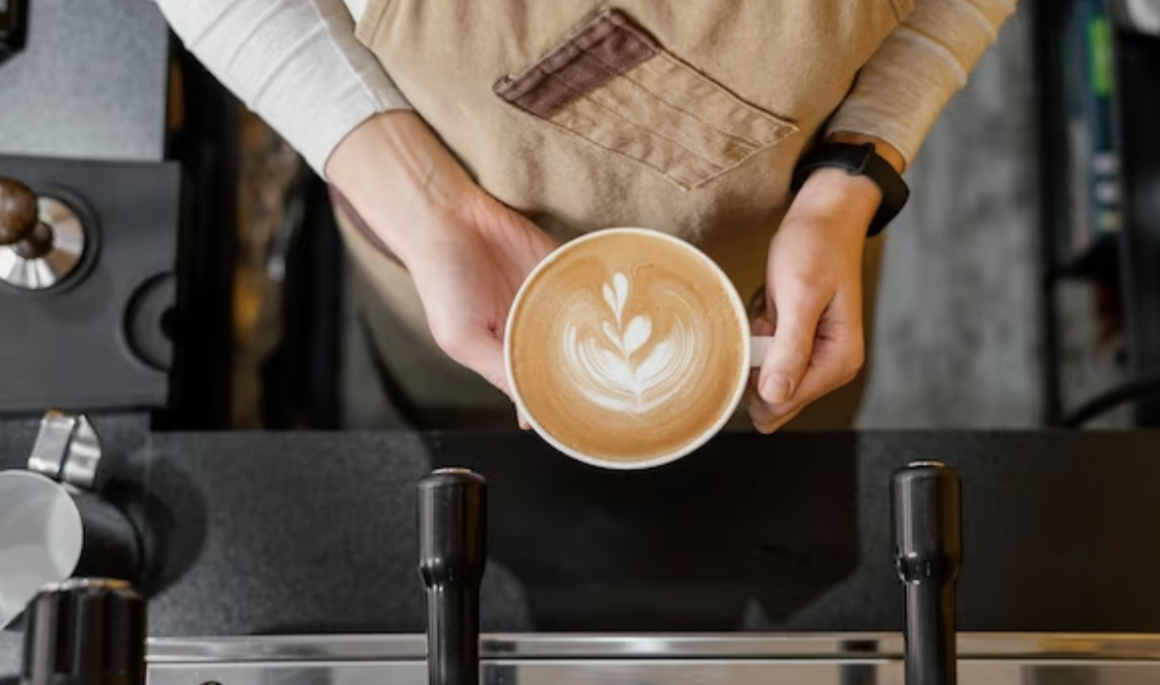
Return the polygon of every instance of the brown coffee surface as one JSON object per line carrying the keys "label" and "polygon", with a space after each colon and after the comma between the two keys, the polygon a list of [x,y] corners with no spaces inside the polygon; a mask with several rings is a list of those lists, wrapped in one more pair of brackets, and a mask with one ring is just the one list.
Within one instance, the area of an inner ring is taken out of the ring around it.
{"label": "brown coffee surface", "polygon": [[732,300],[734,295],[698,253],[664,238],[611,231],[587,239],[559,256],[529,281],[511,327],[511,378],[532,420],[560,443],[584,454],[610,461],[646,461],[683,449],[715,426],[731,408],[742,379],[739,370],[748,340],[744,321],[738,319]]}

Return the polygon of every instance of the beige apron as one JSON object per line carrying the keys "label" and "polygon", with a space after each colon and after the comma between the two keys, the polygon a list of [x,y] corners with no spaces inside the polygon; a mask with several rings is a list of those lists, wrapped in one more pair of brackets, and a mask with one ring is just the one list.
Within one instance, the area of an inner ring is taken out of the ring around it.
{"label": "beige apron", "polygon": [[[574,0],[371,0],[357,29],[358,38],[373,51],[415,108],[484,189],[562,241],[604,227],[641,226],[672,232],[701,247],[727,270],[744,299],[761,290],[768,246],[787,205],[792,168],[850,88],[858,69],[912,8],[913,0],[625,0],[614,5]],[[339,219],[345,241],[376,292],[412,338],[429,349],[431,371],[460,386],[455,397],[495,396],[434,348],[415,289],[405,271],[348,220]],[[803,413],[794,427],[844,427],[853,420],[864,383],[861,378]],[[864,316],[871,323],[882,241],[874,239],[866,246]],[[375,337],[394,337],[393,346],[402,332],[378,330]]]}

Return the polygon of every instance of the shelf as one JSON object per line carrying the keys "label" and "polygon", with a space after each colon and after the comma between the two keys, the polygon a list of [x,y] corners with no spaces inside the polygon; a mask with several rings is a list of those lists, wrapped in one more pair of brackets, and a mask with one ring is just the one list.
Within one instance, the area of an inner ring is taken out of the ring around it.
{"label": "shelf", "polygon": [[[1118,197],[1123,219],[1118,231],[1104,236],[1089,252],[1070,251],[1077,205],[1073,197],[1077,184],[1069,172],[1074,141],[1085,139],[1076,135],[1069,98],[1076,93],[1070,80],[1091,77],[1073,65],[1067,73],[1063,68],[1066,42],[1074,38],[1067,20],[1081,0],[1039,0],[1029,7],[1035,13],[1037,80],[1040,113],[1042,285],[1044,350],[1044,422],[1055,424],[1068,408],[1063,406],[1060,350],[1061,329],[1054,297],[1062,279],[1082,278],[1118,284],[1123,296],[1129,383],[1160,378],[1160,93],[1156,75],[1160,70],[1160,39],[1114,28],[1110,34],[1113,58],[1110,84],[1113,96],[1111,113],[1117,153],[1120,189]],[[1142,426],[1160,426],[1160,400],[1136,403],[1135,422]]]}
{"label": "shelf", "polygon": [[[1160,81],[1156,75],[1160,70],[1160,38],[1122,33],[1118,37],[1118,69],[1121,131],[1124,169],[1125,219],[1121,265],[1131,376],[1138,379],[1160,377]],[[1137,404],[1136,417],[1139,425],[1160,426],[1160,399]]]}

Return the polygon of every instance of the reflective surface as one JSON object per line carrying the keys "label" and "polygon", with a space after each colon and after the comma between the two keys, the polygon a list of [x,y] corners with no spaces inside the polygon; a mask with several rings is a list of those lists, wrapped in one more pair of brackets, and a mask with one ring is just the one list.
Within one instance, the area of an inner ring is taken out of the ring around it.
{"label": "reflective surface", "polygon": [[57,285],[74,273],[80,265],[86,246],[86,235],[79,216],[63,202],[50,196],[40,196],[39,201],[40,221],[49,227],[53,234],[52,250],[43,256],[35,259],[24,259],[10,246],[0,246],[0,280],[18,289],[35,291],[46,290]]}
{"label": "reflective surface", "polygon": [[[655,685],[669,683],[687,685],[905,685],[901,662],[879,664],[694,662],[690,663],[507,663],[485,663],[481,681],[488,685]],[[193,668],[149,668],[150,685],[198,685],[213,681],[226,685],[330,685],[427,685],[427,675],[424,663],[355,663],[336,667],[319,664],[296,666]],[[1076,685],[1093,682],[1102,685],[1140,685],[1157,682],[1160,669],[1150,665],[1130,664],[1089,664],[1039,665],[1012,663],[967,663],[960,666],[959,683],[974,685]]]}
{"label": "reflective surface", "polygon": [[93,486],[102,455],[100,439],[94,428],[86,416],[69,414],[55,410],[50,410],[43,416],[28,464],[28,469],[59,481],[87,490]]}
{"label": "reflective surface", "polygon": [[[678,636],[558,635],[485,636],[481,643],[483,682],[498,685],[603,685],[700,684],[775,685],[783,683],[827,685],[904,684],[901,636],[886,634],[844,634],[840,635],[682,635]],[[149,646],[149,685],[200,685],[209,681],[228,685],[305,685],[339,683],[343,685],[421,685],[427,681],[423,636],[351,636],[153,640]],[[1103,685],[1129,685],[1160,682],[1160,636],[1110,635],[968,634],[959,636],[959,682],[994,685],[1099,683]]]}

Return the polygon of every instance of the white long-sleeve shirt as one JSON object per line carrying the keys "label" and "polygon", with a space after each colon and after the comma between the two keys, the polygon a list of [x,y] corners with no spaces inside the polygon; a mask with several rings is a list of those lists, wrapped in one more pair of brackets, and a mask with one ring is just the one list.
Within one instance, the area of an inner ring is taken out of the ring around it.
{"label": "white long-sleeve shirt", "polygon": [[[368,0],[156,0],[173,28],[191,52],[239,98],[297,149],[314,169],[323,175],[327,159],[344,137],[367,118],[382,111],[411,107],[373,55],[355,39],[354,28]],[[859,74],[856,85],[830,121],[829,129],[875,136],[894,145],[908,161],[912,159],[949,98],[964,85],[979,56],[995,41],[1000,27],[1014,11],[1016,0],[915,0],[915,10],[897,27]]]}
{"label": "white long-sleeve shirt", "polygon": [[355,39],[354,28],[368,0],[156,0],[169,23],[190,52],[231,91],[301,153],[308,163],[321,175],[333,150],[352,129],[377,112],[411,107],[372,54]]}

